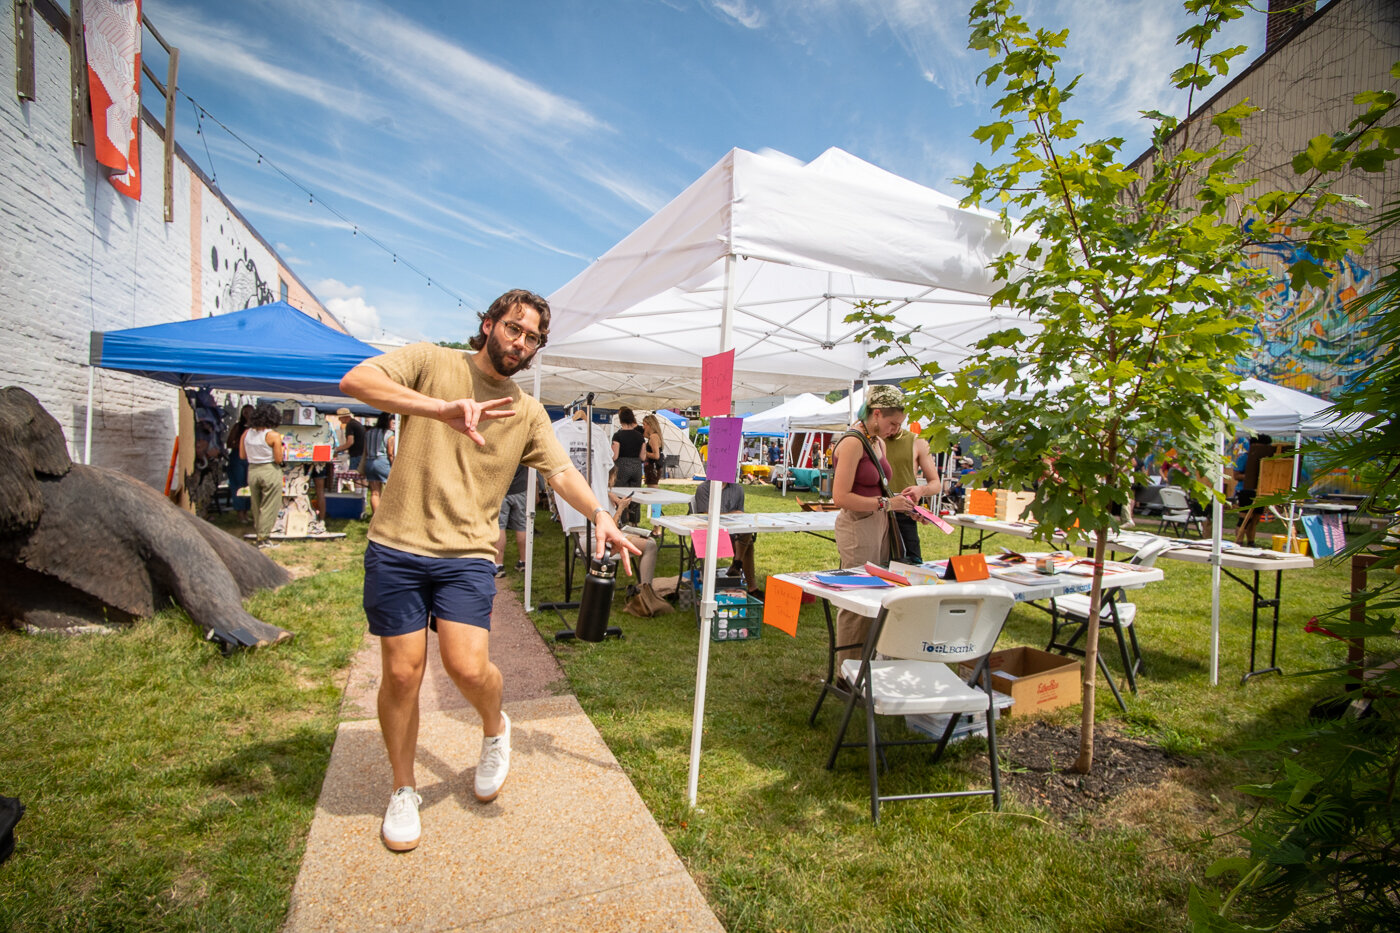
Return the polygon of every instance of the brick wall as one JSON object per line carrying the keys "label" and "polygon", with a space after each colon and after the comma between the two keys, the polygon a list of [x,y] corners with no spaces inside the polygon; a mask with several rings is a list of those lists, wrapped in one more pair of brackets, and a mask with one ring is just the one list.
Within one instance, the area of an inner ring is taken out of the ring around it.
{"label": "brick wall", "polygon": [[[179,154],[174,169],[174,223],[163,222],[161,133],[147,121],[142,124],[143,201],[137,202],[117,193],[96,165],[88,149],[70,144],[70,78],[66,35],[43,16],[35,16],[36,101],[19,102],[9,84],[0,95],[0,255],[0,331],[7,335],[8,352],[0,354],[0,385],[18,385],[33,393],[63,427],[74,460],[82,460],[89,377],[89,333],[170,322],[230,310],[228,297],[249,295],[247,271],[269,277],[275,301],[282,261]],[[118,469],[153,485],[163,485],[176,430],[176,389],[148,379],[95,369],[93,403],[92,464]],[[15,74],[15,42],[0,40],[0,74]],[[214,270],[210,249],[230,242],[228,270]],[[323,320],[330,317],[300,284],[301,307]],[[209,233],[211,227],[224,230],[223,241]]]}

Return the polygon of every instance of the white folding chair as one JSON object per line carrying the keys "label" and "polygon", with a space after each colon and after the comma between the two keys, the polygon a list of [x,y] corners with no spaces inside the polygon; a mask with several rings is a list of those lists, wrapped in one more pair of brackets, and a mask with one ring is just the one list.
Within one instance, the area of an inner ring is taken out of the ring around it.
{"label": "white folding chair", "polygon": [[[1111,627],[1117,639],[1126,679],[1132,692],[1137,693],[1136,674],[1144,667],[1137,636],[1135,604],[1118,600],[1124,590],[1143,588],[1144,584],[1105,587],[1100,608],[1100,624]],[[1047,650],[1083,655],[1085,651],[1076,644],[1087,630],[1091,598],[1086,594],[1071,594],[1050,599],[1052,631]],[[1153,537],[1127,562],[1144,570],[1153,567],[1157,559],[1171,544],[1166,538]],[[1122,708],[1127,711],[1100,653],[1099,665]],[[1076,627],[1068,641],[1060,642],[1062,630],[1072,625]]]}
{"label": "white folding chair", "polygon": [[1174,486],[1164,486],[1159,490],[1163,511],[1160,517],[1158,535],[1169,524],[1180,528],[1180,534],[1185,535],[1192,525],[1196,526],[1198,534],[1203,534],[1203,519],[1192,512],[1189,500],[1184,490]]}
{"label": "white folding chair", "polygon": [[[867,747],[872,821],[878,823],[881,801],[991,794],[995,810],[1001,805],[992,689],[987,660],[1015,600],[995,584],[976,583],[902,588],[888,592],[867,639],[861,658],[843,661],[839,672],[850,688],[845,712],[826,766],[832,770],[841,747]],[[932,761],[937,763],[963,714],[986,713],[992,788],[881,796],[879,789],[879,766],[886,746],[938,743]],[[952,714],[941,738],[882,741],[876,729],[875,715]],[[843,741],[856,705],[865,708],[866,736],[864,743]],[[952,666],[974,661],[973,675],[964,681]]]}

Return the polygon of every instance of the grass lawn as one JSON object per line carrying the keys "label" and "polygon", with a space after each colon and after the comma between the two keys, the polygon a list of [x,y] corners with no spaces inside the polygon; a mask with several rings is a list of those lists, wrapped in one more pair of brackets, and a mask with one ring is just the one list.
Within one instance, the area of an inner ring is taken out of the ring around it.
{"label": "grass lawn", "polygon": [[[878,828],[870,826],[863,755],[846,752],[831,773],[822,768],[839,712],[829,703],[814,729],[806,725],[826,651],[820,606],[805,606],[796,640],[768,627],[758,641],[712,645],[698,811],[684,801],[698,638],[689,612],[639,620],[613,608],[625,640],[554,645],[577,695],[729,930],[1183,930],[1186,884],[1231,843],[1210,838],[1239,824],[1244,810],[1231,785],[1260,774],[1241,765],[1242,749],[1304,713],[1314,698],[1310,680],[1271,675],[1237,686],[1248,652],[1248,604],[1242,587],[1224,583],[1222,686],[1208,687],[1209,568],[1163,560],[1167,581],[1134,594],[1148,668],[1126,718],[1101,690],[1100,717],[1189,758],[1191,764],[1166,785],[1123,796],[1109,808],[1066,822],[1011,798],[994,814],[985,798],[888,804]],[[18,829],[20,849],[0,870],[0,930],[276,930],[283,919],[332,744],[346,666],[362,639],[359,566],[365,523],[348,521],[346,541],[288,544],[271,555],[305,575],[281,591],[251,600],[253,613],[298,634],[288,645],[223,658],[177,610],[117,634],[73,639],[0,632],[0,717],[8,732],[0,751],[0,793],[20,797],[30,809]],[[1292,673],[1338,661],[1340,645],[1299,631],[1306,618],[1338,602],[1347,584],[1343,568],[1287,573],[1279,664]],[[975,741],[930,771],[924,751],[894,750],[884,787],[896,791],[985,783]],[[835,544],[805,534],[760,535],[757,554],[761,573],[835,566]],[[562,535],[544,514],[538,520],[535,603],[562,598]],[[1001,644],[1043,644],[1047,629],[1042,613],[1018,607]],[[761,486],[747,491],[751,511],[796,509],[793,499]],[[925,556],[947,554],[956,542],[925,528]],[[537,628],[548,638],[561,626],[556,615],[536,613]],[[661,574],[675,573],[675,551],[664,551]],[[1078,720],[1076,708],[1058,714],[1066,724]]]}

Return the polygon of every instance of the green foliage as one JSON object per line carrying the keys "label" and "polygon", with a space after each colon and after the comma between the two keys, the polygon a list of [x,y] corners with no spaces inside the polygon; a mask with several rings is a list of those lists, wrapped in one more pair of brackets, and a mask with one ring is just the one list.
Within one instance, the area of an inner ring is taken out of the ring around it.
{"label": "green foliage", "polygon": [[[1400,578],[1393,572],[1400,560],[1400,539],[1377,530],[1350,541],[1341,559],[1364,554],[1376,560],[1370,572],[1371,587],[1324,615],[1326,627],[1339,636],[1367,639],[1372,664],[1365,679],[1346,669],[1316,672],[1336,699],[1325,707],[1334,713],[1277,737],[1270,747],[1298,749],[1273,782],[1240,786],[1240,790],[1261,800],[1260,818],[1240,831],[1249,855],[1220,859],[1206,877],[1238,876],[1238,883],[1225,897],[1212,890],[1193,890],[1189,914],[1197,932],[1245,929],[1230,919],[1238,916],[1271,929],[1287,921],[1295,929],[1372,931],[1400,929],[1400,798],[1400,670],[1393,663],[1399,651],[1396,611],[1400,606]],[[1384,351],[1334,402],[1335,413],[1356,418],[1360,431],[1313,451],[1324,469],[1347,467],[1372,484],[1367,508],[1375,515],[1394,515],[1400,504],[1400,288],[1400,266],[1359,300]],[[1391,208],[1382,224],[1400,220],[1400,208]],[[1363,618],[1352,622],[1353,609]]]}

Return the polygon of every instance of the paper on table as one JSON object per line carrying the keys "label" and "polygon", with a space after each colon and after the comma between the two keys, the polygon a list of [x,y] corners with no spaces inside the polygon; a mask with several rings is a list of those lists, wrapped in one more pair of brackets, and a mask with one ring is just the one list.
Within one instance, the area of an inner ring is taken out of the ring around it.
{"label": "paper on table", "polygon": [[[721,527],[717,529],[718,533],[716,558],[732,558],[734,554],[732,542],[727,529]],[[701,528],[693,531],[691,536],[692,544],[695,554],[699,559],[704,557],[707,539],[707,529]]]}
{"label": "paper on table", "polygon": [[855,588],[868,588],[889,587],[894,585],[875,576],[852,574],[817,574],[814,579],[823,585],[838,589]]}
{"label": "paper on table", "polygon": [[911,585],[911,581],[905,576],[896,572],[892,571],[872,562],[866,562],[864,569],[871,575],[899,586],[907,586]]}
{"label": "paper on table", "polygon": [[770,576],[766,584],[763,618],[763,622],[773,626],[795,638],[803,592],[800,586]]}

